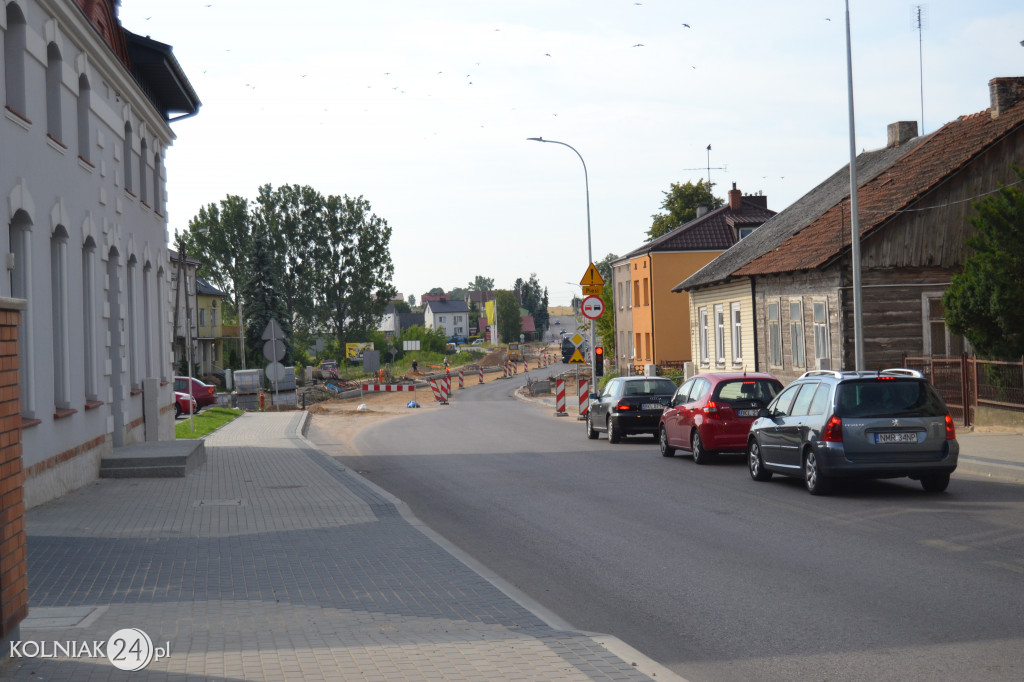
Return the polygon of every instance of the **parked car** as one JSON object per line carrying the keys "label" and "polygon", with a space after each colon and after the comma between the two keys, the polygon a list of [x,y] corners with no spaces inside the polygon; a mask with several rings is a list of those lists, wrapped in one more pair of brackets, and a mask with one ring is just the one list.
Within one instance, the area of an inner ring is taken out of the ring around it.
{"label": "parked car", "polygon": [[669,378],[636,376],[632,377],[617,377],[609,380],[602,391],[591,395],[586,422],[586,432],[589,439],[597,439],[600,432],[607,432],[610,443],[618,443],[624,436],[639,433],[657,436],[660,416],[676,389],[675,383]]}
{"label": "parked car", "polygon": [[959,451],[953,420],[942,398],[920,372],[900,368],[871,372],[843,372],[819,370],[808,372],[788,386],[764,409],[751,427],[747,449],[748,469],[755,481],[768,481],[774,473],[802,477],[808,491],[813,495],[827,494],[835,478],[884,478],[907,477],[918,480],[926,492],[942,492],[948,487],[951,473],[956,469]]}
{"label": "parked car", "polygon": [[468,342],[468,338],[462,335],[456,334],[449,337],[447,341],[452,344],[463,345]]}
{"label": "parked car", "polygon": [[190,410],[189,403],[192,402],[191,414],[195,414],[198,410],[195,398],[188,395],[190,394],[175,391],[175,418],[178,418],[184,414],[186,415],[190,414]]}
{"label": "parked car", "polygon": [[[207,384],[192,376],[192,394],[195,398],[199,409],[217,403],[216,386]],[[174,390],[188,394],[189,390],[189,377],[185,376],[176,376],[174,379]]]}
{"label": "parked car", "polygon": [[471,342],[472,347],[473,346],[480,346],[485,344],[485,340],[482,338],[477,338]]}
{"label": "parked car", "polygon": [[742,453],[746,451],[749,430],[760,410],[767,406],[784,386],[777,378],[767,373],[723,372],[700,374],[683,383],[671,398],[670,405],[661,416],[658,435],[661,455],[672,458],[678,448],[690,452],[696,464],[705,464],[718,452],[730,452]]}

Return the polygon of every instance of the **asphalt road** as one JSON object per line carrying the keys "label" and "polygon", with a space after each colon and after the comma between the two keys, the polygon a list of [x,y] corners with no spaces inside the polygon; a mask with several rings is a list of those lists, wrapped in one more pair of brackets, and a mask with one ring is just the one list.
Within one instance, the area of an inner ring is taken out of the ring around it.
{"label": "asphalt road", "polygon": [[912,480],[852,482],[825,499],[809,496],[795,478],[754,484],[739,457],[698,468],[688,457],[662,458],[653,438],[628,438],[621,446],[585,439],[583,423],[510,398],[511,389],[523,383],[521,376],[456,394],[450,407],[428,409],[366,429],[356,441],[364,456],[344,458],[344,463],[408,503],[419,519],[579,629],[613,634],[690,680],[1024,680],[1024,495],[1020,486],[957,477],[944,495],[928,495]]}

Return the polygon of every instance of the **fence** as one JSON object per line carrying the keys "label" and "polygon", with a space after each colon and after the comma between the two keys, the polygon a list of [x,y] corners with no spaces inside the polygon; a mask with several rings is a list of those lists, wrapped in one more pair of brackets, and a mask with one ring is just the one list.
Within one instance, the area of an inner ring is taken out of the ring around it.
{"label": "fence", "polygon": [[954,419],[965,426],[971,426],[981,422],[994,422],[1021,423],[1024,419],[1024,357],[1019,361],[998,361],[984,360],[964,354],[960,357],[912,357],[903,355],[903,367],[920,370],[937,389],[947,404]]}

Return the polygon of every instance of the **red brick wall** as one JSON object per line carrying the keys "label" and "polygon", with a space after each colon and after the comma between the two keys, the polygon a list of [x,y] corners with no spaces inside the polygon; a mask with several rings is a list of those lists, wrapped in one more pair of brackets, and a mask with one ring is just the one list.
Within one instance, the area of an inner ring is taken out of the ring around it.
{"label": "red brick wall", "polygon": [[19,362],[17,344],[20,313],[16,310],[0,309],[0,641],[10,637],[28,613],[26,539],[24,524],[24,473],[22,465],[21,426],[18,375]]}

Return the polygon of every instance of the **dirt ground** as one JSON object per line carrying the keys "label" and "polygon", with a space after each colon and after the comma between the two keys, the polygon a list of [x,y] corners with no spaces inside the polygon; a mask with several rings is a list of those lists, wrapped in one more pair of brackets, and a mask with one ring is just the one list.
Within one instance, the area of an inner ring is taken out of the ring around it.
{"label": "dirt ground", "polygon": [[[308,406],[307,410],[313,415],[312,423],[327,433],[329,440],[343,451],[352,454],[359,454],[353,440],[363,428],[415,412],[416,408],[406,407],[413,398],[413,392],[364,392],[362,397],[334,398]],[[435,401],[431,388],[427,387],[416,389],[415,399],[422,406],[418,409],[445,409]],[[488,354],[479,364],[485,367],[501,366],[504,361],[505,350],[495,350]],[[464,374],[465,391],[479,384],[478,373]],[[502,372],[484,372],[484,383],[489,383],[503,376]],[[452,367],[452,391],[458,391],[458,367]],[[536,367],[537,358],[535,354],[528,354],[530,367]],[[404,375],[409,378],[424,377],[424,372],[410,373]],[[365,409],[359,409],[361,405],[365,405]]]}

